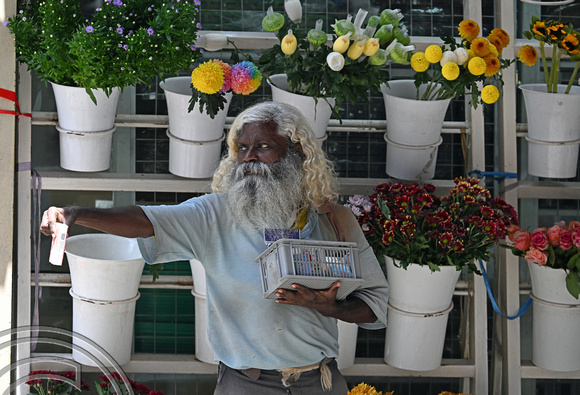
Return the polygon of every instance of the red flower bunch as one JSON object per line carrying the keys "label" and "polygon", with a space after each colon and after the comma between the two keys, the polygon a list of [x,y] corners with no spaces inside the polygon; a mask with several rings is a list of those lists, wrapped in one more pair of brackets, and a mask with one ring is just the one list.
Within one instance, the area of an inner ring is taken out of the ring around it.
{"label": "red flower bunch", "polygon": [[456,185],[446,196],[438,197],[435,186],[431,184],[422,184],[384,183],[375,187],[375,193],[368,198],[359,195],[351,197],[346,205],[351,208],[368,240],[379,258],[386,255],[397,260],[404,269],[412,263],[429,265],[432,271],[438,271],[440,266],[450,265],[459,268],[468,267],[469,271],[479,273],[474,263],[475,259],[487,260],[491,255],[490,247],[508,234],[508,226],[519,224],[515,208],[499,198],[491,198],[490,193],[487,189],[479,185],[479,180],[472,178],[458,178],[453,181]]}
{"label": "red flower bunch", "polygon": [[567,274],[566,279],[566,285],[568,290],[574,297],[578,298],[580,294],[580,221],[570,221],[567,226],[565,221],[559,221],[549,228],[544,227],[535,229],[533,232],[529,233],[526,229],[522,229],[517,226],[510,227],[508,236],[512,244],[508,246],[514,255],[523,257],[526,261],[540,265],[546,265],[550,267],[565,270]]}
{"label": "red flower bunch", "polygon": [[32,387],[39,395],[52,394],[70,394],[72,395],[79,394],[84,390],[91,390],[87,383],[83,380],[80,381],[81,388],[79,389],[73,386],[70,382],[75,382],[76,378],[76,373],[73,371],[58,373],[48,370],[39,370],[28,373],[31,380],[27,381],[26,384]]}
{"label": "red flower bunch", "polygon": [[[142,384],[139,384],[134,381],[130,379],[126,378],[130,385],[135,395],[164,395],[163,391],[151,390],[146,386]],[[99,377],[102,381],[97,388],[98,395],[117,395],[114,387],[109,379],[109,376],[103,375]],[[118,373],[114,372],[111,376],[121,388],[126,388],[125,383],[122,376]]]}

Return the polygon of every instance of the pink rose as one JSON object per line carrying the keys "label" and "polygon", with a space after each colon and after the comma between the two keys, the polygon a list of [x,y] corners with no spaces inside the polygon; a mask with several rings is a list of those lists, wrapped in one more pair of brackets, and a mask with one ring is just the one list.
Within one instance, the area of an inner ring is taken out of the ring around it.
{"label": "pink rose", "polygon": [[510,240],[514,242],[514,248],[523,251],[527,250],[530,246],[530,235],[528,231],[524,229],[519,229],[509,235]]}
{"label": "pink rose", "polygon": [[573,245],[572,240],[572,233],[568,230],[562,230],[559,237],[559,247],[565,250],[569,250],[572,246]]}
{"label": "pink rose", "polygon": [[548,229],[547,232],[548,238],[550,243],[554,246],[560,245],[559,244],[560,234],[562,230],[562,228],[556,224]]}
{"label": "pink rose", "polygon": [[536,248],[543,251],[547,249],[550,243],[548,237],[546,233],[546,229],[544,228],[539,228],[535,230],[534,230],[531,235],[530,237],[531,245]]}
{"label": "pink rose", "polygon": [[547,262],[547,257],[548,257],[547,253],[533,247],[531,247],[529,251],[525,254],[524,258],[529,262],[533,263],[537,263],[539,265],[545,265]]}
{"label": "pink rose", "polygon": [[580,230],[580,222],[578,221],[570,221],[567,229],[571,231],[571,232],[578,231]]}
{"label": "pink rose", "polygon": [[572,234],[572,241],[575,247],[580,248],[580,231],[574,231]]}

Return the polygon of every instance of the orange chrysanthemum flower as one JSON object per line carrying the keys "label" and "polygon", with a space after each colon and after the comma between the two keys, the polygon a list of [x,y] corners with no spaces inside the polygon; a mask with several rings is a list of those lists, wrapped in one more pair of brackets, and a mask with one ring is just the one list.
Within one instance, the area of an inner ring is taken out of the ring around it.
{"label": "orange chrysanthemum flower", "polygon": [[563,48],[567,50],[570,54],[580,52],[580,50],[578,47],[579,41],[577,37],[574,34],[568,33],[566,37],[562,40],[561,44]]}
{"label": "orange chrysanthemum flower", "polygon": [[489,55],[485,57],[484,58],[486,65],[486,70],[484,74],[487,78],[494,75],[500,70],[501,64],[497,56],[491,55]]}
{"label": "orange chrysanthemum flower", "polygon": [[547,33],[545,22],[541,21],[537,21],[532,27],[532,32],[536,35],[543,37],[546,37]]}
{"label": "orange chrysanthemum flower", "polygon": [[520,61],[528,66],[534,66],[538,59],[538,55],[536,49],[533,47],[529,45],[524,45],[518,52],[518,56]]}
{"label": "orange chrysanthemum flower", "polygon": [[498,53],[501,53],[504,47],[502,40],[497,36],[493,34],[491,34],[487,36],[487,40],[496,48]]}
{"label": "orange chrysanthemum flower", "polygon": [[458,29],[459,33],[462,38],[471,41],[475,39],[479,34],[480,32],[480,27],[475,21],[471,20],[464,20],[460,22]]}
{"label": "orange chrysanthemum flower", "polygon": [[504,30],[500,28],[496,28],[491,31],[491,35],[492,34],[498,37],[502,42],[502,44],[504,48],[508,46],[510,42],[510,38],[507,32]]}
{"label": "orange chrysanthemum flower", "polygon": [[476,38],[472,41],[471,46],[471,48],[477,56],[482,57],[484,57],[490,54],[489,43],[488,39],[482,38]]}

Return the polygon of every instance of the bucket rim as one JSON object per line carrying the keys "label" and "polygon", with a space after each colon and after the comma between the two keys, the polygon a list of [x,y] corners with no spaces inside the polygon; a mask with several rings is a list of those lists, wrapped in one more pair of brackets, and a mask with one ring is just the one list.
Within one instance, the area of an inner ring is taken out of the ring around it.
{"label": "bucket rim", "polygon": [[580,301],[579,299],[578,304],[566,304],[556,303],[544,300],[539,298],[532,293],[530,291],[530,294],[529,294],[533,301],[542,304],[555,307],[567,309],[571,309],[580,308]]}
{"label": "bucket rim", "polygon": [[411,145],[405,145],[397,143],[391,140],[387,137],[387,133],[384,134],[384,139],[388,145],[391,145],[400,148],[412,150],[422,150],[430,148],[437,147],[442,144],[443,140],[444,139],[440,136],[437,142],[432,144],[424,145],[419,145],[415,146]]}
{"label": "bucket rim", "polygon": [[195,289],[192,289],[191,292],[192,295],[197,298],[203,299],[207,299],[207,295],[204,295],[195,291]]}
{"label": "bucket rim", "polygon": [[173,139],[182,143],[193,145],[209,145],[213,144],[220,143],[224,140],[226,136],[226,132],[223,132],[220,138],[214,140],[204,141],[198,141],[188,140],[177,137],[172,134],[171,134],[169,129],[167,129],[166,134],[169,138],[170,140]]}
{"label": "bucket rim", "polygon": [[55,126],[59,133],[68,134],[78,135],[82,136],[87,135],[91,135],[91,136],[108,134],[112,133],[116,130],[116,126],[110,129],[98,131],[72,131],[61,128],[58,124]]}
{"label": "bucket rim", "polygon": [[[106,233],[87,233],[81,234],[66,237],[65,253],[77,257],[88,259],[99,260],[94,258],[89,258],[67,250],[67,245],[69,245],[70,241],[81,240],[85,239],[96,238],[103,239],[112,237],[112,238],[133,240],[133,239]],[[144,261],[142,256],[128,259],[115,259],[115,261],[120,262],[127,263],[135,261],[135,262]]]}
{"label": "bucket rim", "polygon": [[526,141],[530,142],[534,144],[545,145],[550,145],[554,146],[563,145],[575,145],[580,144],[580,139],[576,140],[568,141],[551,141],[551,142],[532,139],[526,135],[525,137]]}
{"label": "bucket rim", "polygon": [[412,316],[410,317],[432,318],[447,315],[453,308],[454,307],[454,303],[452,301],[448,308],[444,310],[438,312],[432,313],[417,313],[401,310],[393,306],[389,303],[387,304],[387,308],[403,315]]}
{"label": "bucket rim", "polygon": [[69,293],[73,298],[83,302],[100,305],[118,305],[130,303],[136,301],[141,297],[139,292],[133,297],[129,299],[121,300],[115,300],[111,301],[99,300],[80,296],[73,292],[72,288],[70,288]]}

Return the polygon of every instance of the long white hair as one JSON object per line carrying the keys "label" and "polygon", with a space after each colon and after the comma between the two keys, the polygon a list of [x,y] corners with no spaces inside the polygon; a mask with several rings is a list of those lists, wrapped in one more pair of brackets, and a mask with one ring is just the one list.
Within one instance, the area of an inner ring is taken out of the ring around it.
{"label": "long white hair", "polygon": [[237,164],[238,139],[245,124],[275,123],[278,134],[287,138],[291,150],[296,144],[301,147],[304,158],[302,165],[304,176],[302,188],[304,203],[307,207],[318,207],[336,199],[338,195],[337,190],[337,183],[332,163],[325,155],[318,143],[310,124],[300,111],[293,106],[282,103],[269,101],[260,103],[248,108],[238,115],[232,124],[227,139],[228,151],[220,163],[213,177],[212,188],[213,192],[222,192],[226,190],[224,182],[228,175]]}

